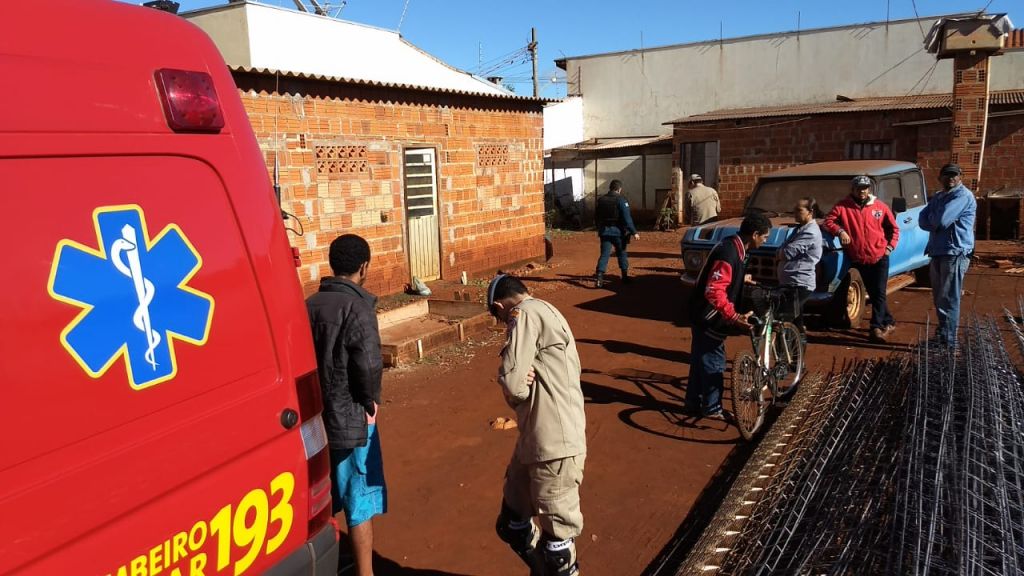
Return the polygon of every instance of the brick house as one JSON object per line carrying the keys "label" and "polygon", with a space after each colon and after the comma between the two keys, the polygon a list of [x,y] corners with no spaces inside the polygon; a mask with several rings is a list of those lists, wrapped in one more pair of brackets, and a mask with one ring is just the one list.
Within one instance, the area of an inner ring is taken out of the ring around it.
{"label": "brick house", "polygon": [[374,255],[367,287],[379,294],[399,293],[414,275],[424,281],[480,275],[544,255],[543,184],[543,100],[522,97],[442,63],[406,42],[398,33],[306,13],[242,1],[183,15],[211,35],[226,58],[272,175],[278,165],[282,209],[294,216],[285,223],[297,233],[290,236],[301,257],[300,278],[307,294],[315,290],[321,277],[330,274],[327,253],[330,242],[340,233],[358,233],[369,240]]}
{"label": "brick house", "polygon": [[[673,163],[677,166],[687,165],[686,155],[699,156],[698,162],[712,162],[717,173],[724,217],[738,216],[759,175],[798,164],[849,159],[893,159],[915,162],[923,168],[930,191],[939,188],[937,176],[940,167],[951,160],[967,164],[971,159],[959,158],[951,133],[953,113],[966,104],[955,104],[953,94],[923,95],[850,99],[841,97],[833,103],[724,110],[684,117],[669,122],[673,127]],[[1024,90],[991,91],[988,101],[988,121],[984,136],[984,169],[978,181],[964,180],[977,195],[990,201],[980,204],[979,235],[988,233],[989,214],[986,205],[992,205],[991,231],[1006,230],[1005,236],[1024,237],[1024,212],[1019,197],[1024,194]],[[1013,209],[1013,214],[1004,214],[1003,204]]]}

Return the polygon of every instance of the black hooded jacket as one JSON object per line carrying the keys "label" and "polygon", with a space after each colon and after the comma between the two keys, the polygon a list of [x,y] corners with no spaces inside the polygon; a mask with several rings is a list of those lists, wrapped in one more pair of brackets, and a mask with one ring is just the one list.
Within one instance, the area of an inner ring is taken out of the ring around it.
{"label": "black hooded jacket", "polygon": [[367,441],[367,414],[374,414],[374,402],[380,403],[382,373],[383,369],[380,338],[375,310],[376,297],[352,282],[336,277],[322,279],[319,291],[307,299],[306,304],[312,330],[324,407],[323,418],[331,450],[345,450],[365,445]]}

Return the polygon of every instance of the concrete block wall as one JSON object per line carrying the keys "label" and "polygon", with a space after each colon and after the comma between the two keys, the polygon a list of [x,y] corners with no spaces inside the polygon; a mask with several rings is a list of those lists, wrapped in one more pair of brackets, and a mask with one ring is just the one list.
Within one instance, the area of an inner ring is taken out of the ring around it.
{"label": "concrete block wall", "polygon": [[282,208],[302,219],[305,235],[290,235],[303,260],[298,273],[306,294],[315,291],[321,277],[331,274],[328,259],[329,242],[342,233],[356,233],[369,240],[373,256],[367,288],[381,295],[400,292],[410,279],[406,242],[403,179],[404,149],[433,148],[436,152],[442,278],[458,278],[463,270],[472,276],[544,255],[542,114],[540,104],[492,104],[491,99],[368,87],[346,87],[327,82],[293,80],[281,88],[266,79],[247,73],[235,73],[242,99],[266,159],[268,172],[272,174],[275,152],[280,165]]}
{"label": "concrete block wall", "polygon": [[[759,175],[798,164],[848,159],[849,143],[857,141],[891,141],[893,159],[914,162],[923,167],[929,191],[939,189],[938,171],[951,157],[951,123],[947,121],[908,126],[892,126],[899,123],[949,117],[950,110],[906,110],[820,115],[798,118],[774,118],[722,121],[697,125],[682,125],[683,130],[675,130],[674,164],[678,166],[680,145],[685,142],[718,141],[720,146],[719,187],[724,217],[738,216]],[[978,187],[980,191],[990,190],[1002,185],[1014,189],[1024,188],[1024,115],[995,116],[990,119],[985,140],[985,166]],[[1001,111],[993,108],[993,115]]]}

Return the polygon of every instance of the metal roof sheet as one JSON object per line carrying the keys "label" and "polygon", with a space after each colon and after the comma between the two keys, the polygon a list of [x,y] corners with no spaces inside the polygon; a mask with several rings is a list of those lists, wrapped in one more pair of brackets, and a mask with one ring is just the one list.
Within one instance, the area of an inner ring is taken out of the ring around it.
{"label": "metal roof sheet", "polygon": [[435,92],[527,100],[534,98],[520,96],[502,87],[449,65],[408,42],[398,32],[245,0],[184,13],[183,17],[204,29],[219,47],[231,69],[249,72],[281,74],[289,77],[431,91]]}
{"label": "metal roof sheet", "polygon": [[658,135],[660,136],[619,138],[607,139],[596,139],[555,148],[553,150],[580,151],[594,151],[611,150],[644,146],[665,142],[672,142],[673,135]]}
{"label": "metal roof sheet", "polygon": [[447,94],[471,96],[510,100],[531,101],[541,104],[551,103],[561,101],[556,99],[534,98],[530,96],[522,96],[514,93],[502,94],[468,91],[449,88],[400,83],[394,83],[343,77],[329,76],[317,74],[241,66],[228,66],[234,72],[240,72],[299,79],[332,82],[366,86],[424,91]]}
{"label": "metal roof sheet", "polygon": [[[832,102],[816,104],[802,104],[770,107],[727,109],[714,111],[675,119],[664,124],[683,124],[738,119],[761,118],[891,110],[908,110],[953,108],[953,96],[949,93],[938,94],[910,95],[893,97],[845,98]],[[1010,104],[1024,104],[1024,90],[991,91],[990,103],[995,105]]]}

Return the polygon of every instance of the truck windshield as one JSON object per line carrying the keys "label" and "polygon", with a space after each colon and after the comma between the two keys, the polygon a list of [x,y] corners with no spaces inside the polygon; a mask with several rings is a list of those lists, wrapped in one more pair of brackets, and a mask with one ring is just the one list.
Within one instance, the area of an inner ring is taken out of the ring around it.
{"label": "truck windshield", "polygon": [[765,212],[772,216],[790,214],[799,199],[805,197],[814,197],[823,215],[828,213],[832,207],[850,192],[850,177],[835,178],[784,180],[763,180],[754,193],[746,209]]}

